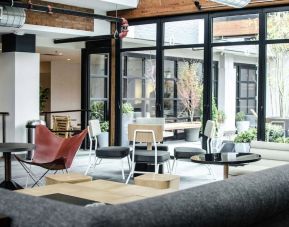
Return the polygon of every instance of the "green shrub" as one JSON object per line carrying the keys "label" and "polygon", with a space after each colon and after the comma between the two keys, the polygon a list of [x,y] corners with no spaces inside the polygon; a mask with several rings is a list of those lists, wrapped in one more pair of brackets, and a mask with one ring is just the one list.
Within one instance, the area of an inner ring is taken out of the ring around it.
{"label": "green shrub", "polygon": [[104,103],[102,102],[93,102],[91,105],[90,109],[91,111],[91,119],[97,119],[101,122],[104,121]]}
{"label": "green shrub", "polygon": [[122,108],[122,113],[132,113],[134,110],[133,106],[129,103],[123,103]]}
{"label": "green shrub", "polygon": [[107,121],[103,121],[105,122],[100,123],[101,132],[108,132],[109,128],[109,122]]}
{"label": "green shrub", "polygon": [[273,142],[279,142],[283,139],[284,135],[284,128],[283,130],[282,126],[277,125],[273,125],[269,123],[267,123],[266,126],[266,141]]}
{"label": "green shrub", "polygon": [[247,131],[242,132],[238,134],[234,140],[235,143],[250,143],[252,141],[257,139],[257,130],[254,128],[252,128]]}
{"label": "green shrub", "polygon": [[244,121],[245,119],[245,113],[241,111],[237,113],[235,118],[237,122],[238,121]]}

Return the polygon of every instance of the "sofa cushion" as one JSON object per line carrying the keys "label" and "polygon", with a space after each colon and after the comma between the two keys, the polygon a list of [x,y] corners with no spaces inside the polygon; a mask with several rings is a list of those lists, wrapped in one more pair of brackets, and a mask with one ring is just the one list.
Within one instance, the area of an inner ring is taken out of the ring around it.
{"label": "sofa cushion", "polygon": [[111,146],[109,147],[105,147],[96,149],[96,156],[100,158],[123,158],[127,156],[130,152],[130,148],[128,147],[115,146]]}
{"label": "sofa cushion", "polygon": [[250,145],[251,147],[250,152],[260,154],[262,157],[262,159],[278,160],[283,161],[289,161],[289,144],[277,143],[270,142],[256,141],[252,141]]}
{"label": "sofa cushion", "polygon": [[259,171],[284,165],[288,164],[289,163],[285,161],[281,161],[271,160],[261,159],[260,161],[251,163],[241,166],[230,166],[229,170],[229,174],[233,176],[241,175]]}

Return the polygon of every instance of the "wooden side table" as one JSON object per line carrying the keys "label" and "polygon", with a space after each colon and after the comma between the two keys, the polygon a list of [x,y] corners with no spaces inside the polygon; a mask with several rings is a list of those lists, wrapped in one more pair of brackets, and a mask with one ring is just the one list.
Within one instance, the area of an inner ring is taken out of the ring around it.
{"label": "wooden side table", "polygon": [[150,187],[158,189],[179,189],[180,179],[180,177],[175,175],[167,174],[160,174],[148,173],[150,174],[145,174],[134,178],[135,185]]}
{"label": "wooden side table", "polygon": [[92,177],[90,176],[83,175],[78,173],[65,173],[63,174],[55,174],[47,175],[45,179],[46,179],[46,185],[56,184],[63,183],[68,183],[73,184],[77,183],[86,182],[92,181]]}

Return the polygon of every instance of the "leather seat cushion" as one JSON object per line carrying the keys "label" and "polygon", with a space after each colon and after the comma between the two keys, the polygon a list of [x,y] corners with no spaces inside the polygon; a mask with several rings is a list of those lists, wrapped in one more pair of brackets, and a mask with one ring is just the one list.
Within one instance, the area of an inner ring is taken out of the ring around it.
{"label": "leather seat cushion", "polygon": [[[135,153],[135,162],[153,163],[155,162],[155,155],[154,150],[150,151],[146,150],[136,150]],[[157,151],[157,162],[159,163],[167,161],[170,159],[170,155],[169,152],[165,151]]]}
{"label": "leather seat cushion", "polygon": [[176,159],[190,159],[192,156],[206,153],[206,151],[200,148],[183,147],[175,147],[174,150],[174,155]]}
{"label": "leather seat cushion", "polygon": [[109,146],[111,147],[106,147],[100,148],[96,150],[96,156],[100,158],[123,158],[129,155],[130,151],[130,149],[129,147],[113,146]]}

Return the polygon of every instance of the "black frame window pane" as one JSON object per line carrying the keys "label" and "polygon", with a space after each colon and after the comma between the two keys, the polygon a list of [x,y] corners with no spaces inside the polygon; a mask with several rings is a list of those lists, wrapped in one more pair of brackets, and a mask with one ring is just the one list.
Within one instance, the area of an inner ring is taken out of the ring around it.
{"label": "black frame window pane", "polygon": [[190,44],[203,44],[204,42],[204,20],[202,19],[194,19],[192,20],[186,20],[169,22],[165,22],[164,25],[164,45],[167,46],[183,45]]}
{"label": "black frame window pane", "polygon": [[103,78],[91,77],[90,82],[90,89],[91,99],[100,99],[107,98],[107,78]]}
{"label": "black frame window pane", "polygon": [[149,47],[156,46],[156,26],[155,22],[150,24],[130,25],[129,28],[129,32],[127,36],[122,41],[122,48],[132,48],[145,47]]}
{"label": "black frame window pane", "polygon": [[289,11],[284,11],[280,12],[272,12],[267,14],[267,40],[284,39],[289,39],[289,30],[288,26],[289,22]]}
{"label": "black frame window pane", "polygon": [[241,15],[229,16],[219,17],[213,18],[213,29],[212,40],[214,43],[225,42],[234,42],[251,41],[258,40],[259,34],[259,14],[247,14],[245,15]]}

